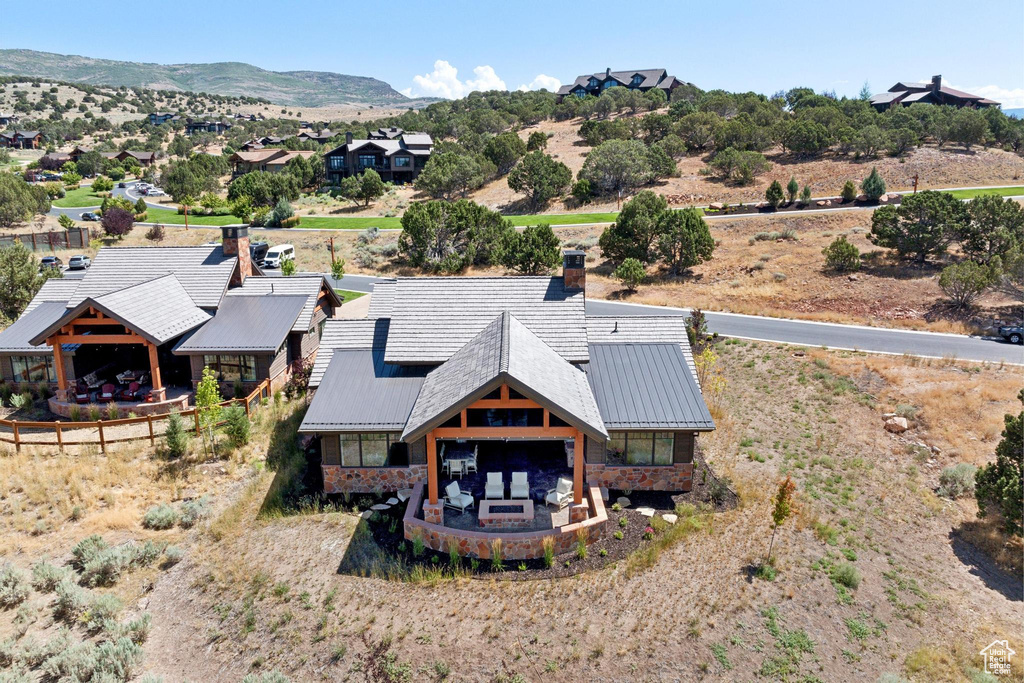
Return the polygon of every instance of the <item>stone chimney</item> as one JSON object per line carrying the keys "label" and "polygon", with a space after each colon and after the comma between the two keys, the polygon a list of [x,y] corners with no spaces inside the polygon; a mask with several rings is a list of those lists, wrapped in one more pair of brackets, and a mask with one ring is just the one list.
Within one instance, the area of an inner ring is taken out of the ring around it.
{"label": "stone chimney", "polygon": [[606,70],[606,77],[610,76],[610,67],[607,67]]}
{"label": "stone chimney", "polygon": [[934,75],[931,80],[931,91],[937,93],[941,89],[942,81],[941,75]]}
{"label": "stone chimney", "polygon": [[563,270],[564,286],[566,290],[581,290],[585,291],[586,275],[585,270],[585,252],[581,250],[565,250],[563,253]]}
{"label": "stone chimney", "polygon": [[346,144],[351,145],[353,142],[353,135],[351,131],[345,133],[345,136]]}
{"label": "stone chimney", "polygon": [[247,277],[252,275],[252,265],[248,230],[248,226],[226,226],[221,228],[222,232],[222,246],[225,256],[237,256],[239,268],[232,276],[230,286],[241,286]]}

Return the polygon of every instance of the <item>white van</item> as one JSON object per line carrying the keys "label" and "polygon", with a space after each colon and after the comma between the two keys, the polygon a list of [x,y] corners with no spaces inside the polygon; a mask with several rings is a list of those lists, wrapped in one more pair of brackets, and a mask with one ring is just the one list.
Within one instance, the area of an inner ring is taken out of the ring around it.
{"label": "white van", "polygon": [[295,257],[294,247],[289,244],[282,244],[271,247],[267,252],[262,264],[266,268],[276,268],[281,267],[282,263],[287,260],[293,260]]}

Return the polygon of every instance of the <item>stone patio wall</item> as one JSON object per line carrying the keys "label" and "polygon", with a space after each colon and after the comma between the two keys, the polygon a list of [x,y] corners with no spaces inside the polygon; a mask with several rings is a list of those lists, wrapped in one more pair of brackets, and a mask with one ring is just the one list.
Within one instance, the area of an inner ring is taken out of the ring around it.
{"label": "stone patio wall", "polygon": [[673,465],[657,466],[622,466],[599,464],[586,464],[586,480],[588,485],[620,490],[646,490],[684,492],[692,490],[693,463],[678,463]]}
{"label": "stone patio wall", "polygon": [[447,552],[454,544],[461,556],[490,559],[492,546],[495,539],[501,539],[503,560],[535,559],[544,556],[544,538],[553,538],[555,556],[570,551],[576,546],[578,532],[586,533],[586,543],[589,544],[603,537],[607,530],[607,514],[598,487],[587,488],[587,503],[589,507],[589,517],[584,521],[570,524],[550,530],[525,532],[468,531],[426,522],[416,514],[423,505],[424,493],[424,483],[417,483],[409,500],[404,519],[404,536],[409,542],[418,536],[422,538],[425,546],[440,552]]}
{"label": "stone patio wall", "polygon": [[405,467],[354,468],[331,465],[322,465],[322,470],[325,493],[357,493],[392,492],[407,488],[411,488],[418,483],[425,482],[427,477],[427,465],[412,465]]}

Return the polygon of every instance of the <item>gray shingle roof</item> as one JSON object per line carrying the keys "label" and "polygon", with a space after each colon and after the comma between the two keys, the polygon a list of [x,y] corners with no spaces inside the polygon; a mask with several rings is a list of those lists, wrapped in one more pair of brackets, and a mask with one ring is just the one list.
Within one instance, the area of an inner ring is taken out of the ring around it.
{"label": "gray shingle roof", "polygon": [[[54,301],[39,301],[31,310],[27,310],[15,322],[0,333],[0,352],[21,352],[34,355],[50,353],[50,347],[45,345],[34,345],[30,342],[38,333],[44,330],[61,317],[66,310],[64,302]],[[70,350],[78,345],[64,345],[65,349]]]}
{"label": "gray shingle roof", "polygon": [[587,316],[587,335],[589,344],[604,343],[677,343],[696,382],[697,378],[696,369],[686,329],[686,318],[682,316]]}
{"label": "gray shingle roof", "polygon": [[301,295],[261,295],[243,296],[234,295],[225,298],[214,318],[174,348],[176,354],[185,354],[211,352],[234,352],[275,353],[285,341],[296,319],[304,310],[308,297]]}
{"label": "gray shingle roof", "polygon": [[31,311],[42,302],[60,302],[66,305],[69,300],[79,285],[81,280],[66,277],[64,278],[52,278],[45,281],[40,289],[27,306],[23,315]]}
{"label": "gray shingle roof", "polygon": [[153,343],[162,344],[201,325],[211,318],[210,314],[195,305],[183,286],[174,275],[166,275],[144,282],[130,285],[112,292],[82,299],[77,305],[70,304],[63,315],[33,338],[33,343],[40,344],[62,326],[73,320],[91,306],[120,321],[127,327]]}
{"label": "gray shingle roof", "polygon": [[390,318],[392,314],[397,284],[396,280],[390,280],[374,283],[368,310],[367,317],[372,318]]}
{"label": "gray shingle roof", "polygon": [[315,388],[319,386],[335,351],[340,350],[372,349],[383,352],[387,337],[389,320],[385,319],[335,319],[327,320],[309,381],[310,388]]}
{"label": "gray shingle roof", "polygon": [[363,350],[336,350],[327,368],[321,387],[314,396],[299,429],[301,433],[334,431],[387,430],[400,431],[405,425],[429,368],[422,366],[397,366],[384,363],[382,351]]}
{"label": "gray shingle roof", "polygon": [[[197,306],[211,308],[217,307],[226,290],[237,261],[236,256],[226,256],[219,244],[187,247],[107,247],[99,250],[90,267],[69,302],[69,306],[75,306],[88,297],[96,297],[133,285],[149,281],[159,276],[173,273]],[[160,297],[148,303],[156,310],[160,310]]]}
{"label": "gray shingle roof", "polygon": [[584,368],[605,425],[609,429],[683,429],[701,431],[714,430],[714,423],[695,380],[678,345],[673,343],[635,343],[613,344],[600,343],[590,346],[590,361]]}
{"label": "gray shingle roof", "polygon": [[582,362],[588,360],[583,290],[566,290],[562,277],[524,277],[429,277],[397,279],[386,357],[387,362],[406,363],[443,363],[477,335],[504,311],[508,311],[553,350],[570,362]]}
{"label": "gray shingle roof", "polygon": [[413,441],[503,383],[550,410],[567,422],[596,438],[605,439],[607,435],[584,372],[562,358],[521,322],[506,311],[496,318],[441,366],[431,371],[423,385],[403,433],[403,440]]}
{"label": "gray shingle roof", "polygon": [[306,297],[306,302],[294,323],[291,332],[307,332],[311,327],[316,304],[322,288],[326,287],[333,297],[335,306],[341,306],[341,300],[336,295],[331,287],[327,285],[323,276],[313,275],[304,276],[297,275],[289,277],[251,277],[246,279],[242,286],[228,290],[227,296],[286,295],[301,295]]}

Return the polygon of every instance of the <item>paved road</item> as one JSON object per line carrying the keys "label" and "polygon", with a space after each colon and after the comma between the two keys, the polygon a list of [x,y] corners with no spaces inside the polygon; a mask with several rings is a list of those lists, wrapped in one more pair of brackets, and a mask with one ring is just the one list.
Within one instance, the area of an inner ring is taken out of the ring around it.
{"label": "paved road", "polygon": [[[877,353],[941,358],[946,357],[964,360],[1024,364],[1024,347],[1013,345],[997,339],[938,333],[920,332],[795,320],[706,311],[709,330],[724,336],[806,346],[853,350]],[[595,315],[689,315],[688,309],[641,305],[601,300],[587,300],[587,313]],[[371,292],[373,283],[383,278],[360,275],[347,275],[337,282],[327,275],[335,287],[354,291]],[[269,270],[268,275],[277,276],[281,271]]]}

